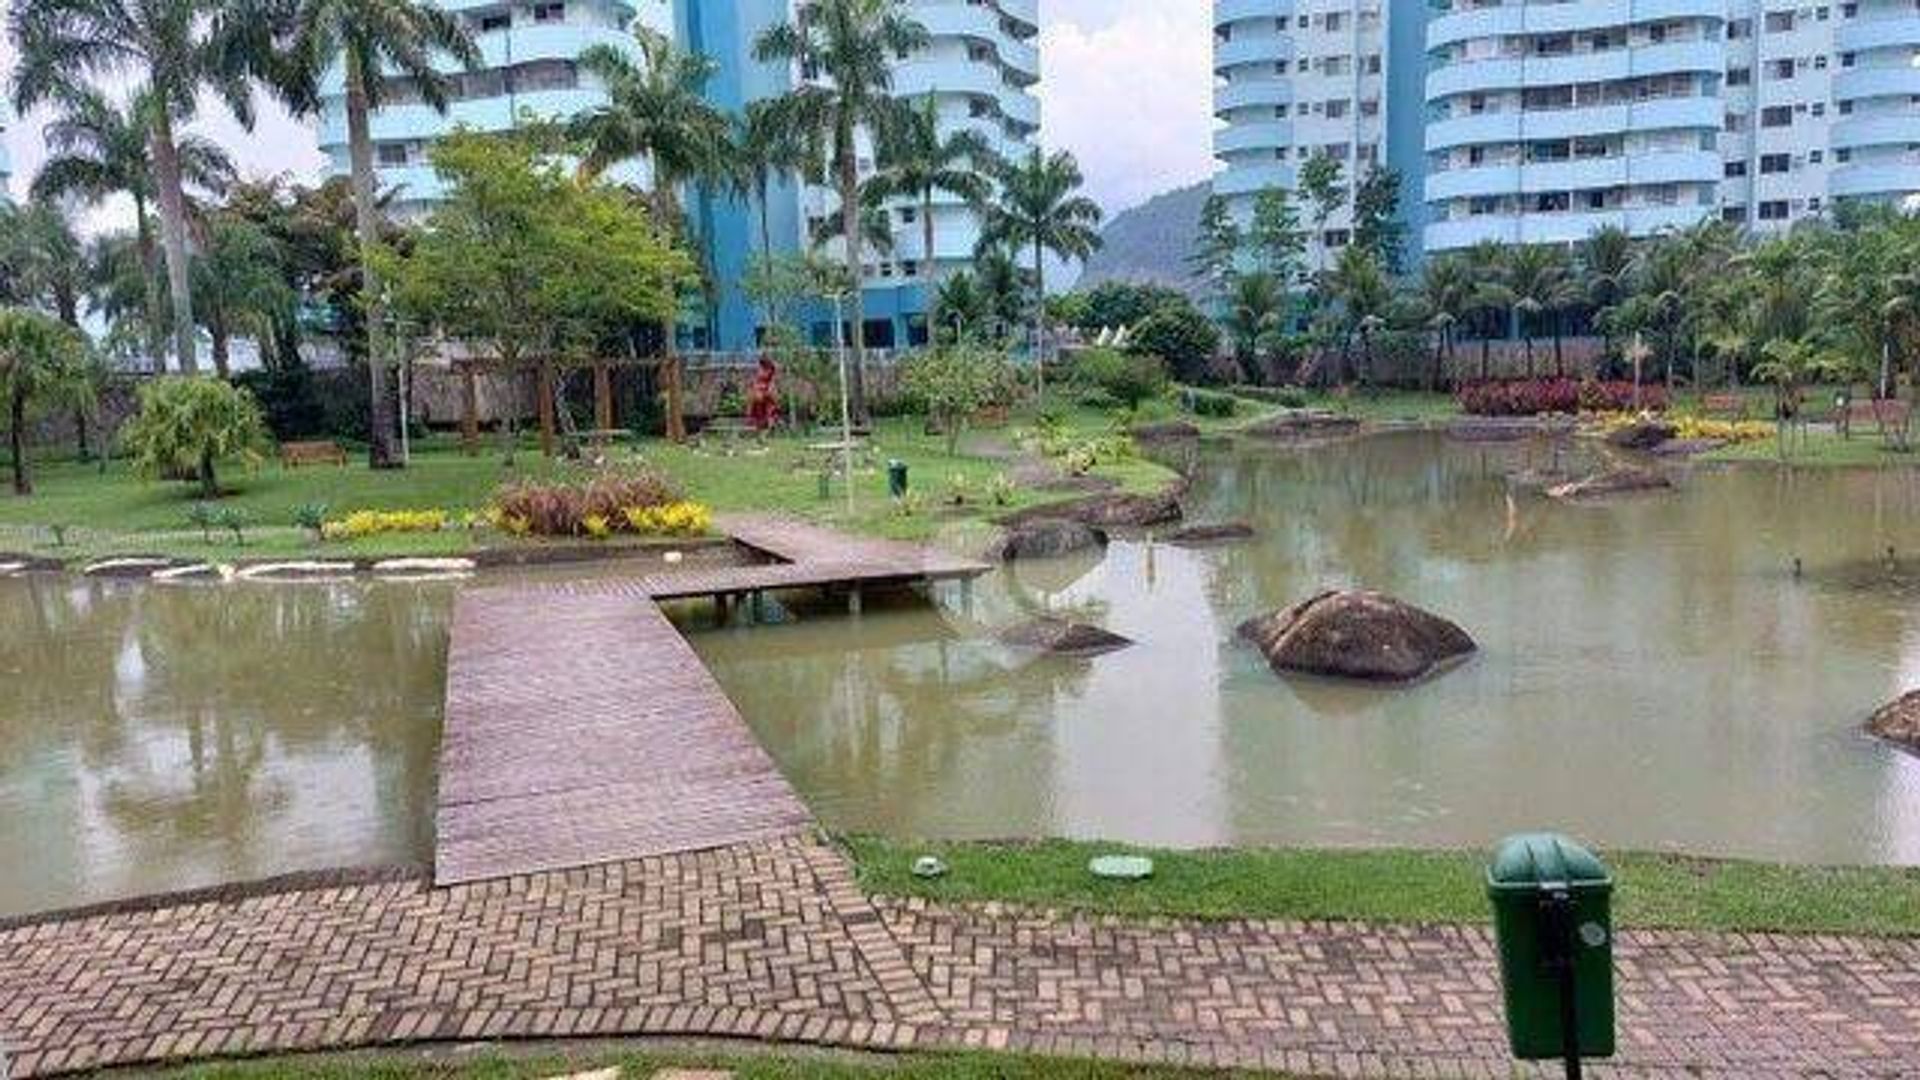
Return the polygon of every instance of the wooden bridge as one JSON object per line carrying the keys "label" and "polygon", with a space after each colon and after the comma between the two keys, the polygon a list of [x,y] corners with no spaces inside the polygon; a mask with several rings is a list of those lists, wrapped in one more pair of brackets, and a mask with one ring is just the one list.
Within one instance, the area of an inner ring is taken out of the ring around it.
{"label": "wooden bridge", "polygon": [[723,603],[790,588],[845,590],[857,611],[861,589],[974,578],[989,567],[913,545],[857,538],[782,518],[744,515],[720,523],[738,542],[768,561],[757,565],[700,569],[628,579],[475,588],[458,596],[452,623],[438,789],[435,879],[444,885],[725,846],[805,832],[813,819],[695,652],[655,603],[659,600],[712,597]]}

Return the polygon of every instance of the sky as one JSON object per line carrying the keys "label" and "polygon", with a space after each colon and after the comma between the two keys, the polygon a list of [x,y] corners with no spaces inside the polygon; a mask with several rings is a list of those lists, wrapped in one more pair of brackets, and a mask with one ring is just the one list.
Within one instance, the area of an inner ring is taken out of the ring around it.
{"label": "sky", "polygon": [[[1165,191],[1211,175],[1211,5],[1202,0],[1042,0],[1042,139],[1048,147],[1072,150],[1087,176],[1087,192],[1112,214]],[[256,127],[247,133],[217,106],[207,108],[194,128],[228,147],[244,175],[289,174],[306,180],[320,175],[325,165],[310,127],[263,102]],[[20,197],[44,156],[37,116],[13,122],[5,134],[13,168],[12,189]],[[0,34],[0,71],[11,70],[11,44]]]}

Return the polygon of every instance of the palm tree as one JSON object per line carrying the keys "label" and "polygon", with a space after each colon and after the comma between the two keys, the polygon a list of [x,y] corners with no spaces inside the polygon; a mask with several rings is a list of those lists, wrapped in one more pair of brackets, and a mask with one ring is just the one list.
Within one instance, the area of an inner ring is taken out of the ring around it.
{"label": "palm tree", "polygon": [[60,205],[42,198],[18,207],[0,202],[0,293],[18,305],[34,307],[57,316],[63,324],[78,330],[80,302],[88,286],[81,244]]}
{"label": "palm tree", "polygon": [[361,267],[361,295],[367,309],[367,361],[369,376],[369,464],[375,470],[403,467],[397,446],[397,419],[382,345],[383,299],[372,261],[381,236],[370,115],[403,80],[430,106],[445,115],[455,80],[435,65],[437,56],[451,56],[470,69],[480,65],[482,56],[460,17],[424,0],[294,0],[292,98],[299,109],[317,109],[316,83],[320,74],[337,62],[343,70],[351,184]]}
{"label": "palm tree", "polygon": [[148,139],[155,192],[159,206],[178,363],[185,373],[197,371],[190,287],[185,176],[176,124],[194,113],[200,91],[211,89],[244,126],[252,125],[252,77],[272,59],[263,37],[265,0],[36,0],[14,5],[9,28],[18,58],[11,91],[16,109],[23,112],[72,94],[84,80],[130,78]]}
{"label": "palm tree", "polygon": [[1324,286],[1326,297],[1337,309],[1337,322],[1341,335],[1341,368],[1336,374],[1335,383],[1344,383],[1351,343],[1357,338],[1361,346],[1362,370],[1370,377],[1373,368],[1372,346],[1376,334],[1387,325],[1387,314],[1393,303],[1392,287],[1383,267],[1370,250],[1357,244],[1342,248],[1332,269],[1325,274]]}
{"label": "palm tree", "polygon": [[208,222],[198,243],[192,278],[197,313],[210,337],[213,365],[222,378],[230,376],[230,343],[237,334],[249,335],[260,344],[262,356],[272,355],[274,339],[297,300],[286,281],[281,251],[272,238],[252,223],[222,214]]}
{"label": "palm tree", "polygon": [[1225,328],[1234,345],[1236,357],[1244,370],[1248,371],[1279,343],[1285,332],[1288,300],[1285,288],[1279,276],[1264,270],[1231,276]]}
{"label": "palm tree", "polygon": [[606,103],[574,121],[574,131],[586,148],[579,167],[583,176],[596,177],[620,163],[644,158],[652,168],[651,201],[661,227],[678,231],[686,227],[677,198],[680,187],[688,182],[725,177],[730,163],[733,131],[727,114],[708,102],[705,90],[717,67],[709,57],[681,50],[668,37],[642,25],[633,30],[640,55],[605,44],[592,46],[580,55],[580,66],[605,84]]}
{"label": "palm tree", "polygon": [[1509,313],[1511,306],[1508,291],[1503,280],[1507,248],[1497,241],[1483,240],[1468,248],[1461,257],[1473,284],[1470,295],[1469,306],[1481,332],[1480,367],[1479,378],[1484,381],[1491,376],[1490,355],[1492,341],[1496,333],[1504,340],[1508,331],[1495,324],[1504,321],[1510,323]]}
{"label": "palm tree", "polygon": [[762,261],[771,263],[773,256],[770,216],[770,192],[775,183],[802,172],[817,155],[811,153],[803,134],[781,124],[767,101],[755,101],[733,122],[733,141],[730,153],[734,189],[740,196],[752,199],[756,207]]}
{"label": "palm tree", "polygon": [[72,397],[81,391],[86,348],[84,335],[45,314],[20,308],[0,309],[0,396],[7,400],[13,488],[16,495],[32,495],[33,488],[27,453],[27,430],[30,408],[51,398]]}
{"label": "palm tree", "polygon": [[940,130],[935,97],[929,94],[921,107],[902,109],[892,125],[882,131],[877,156],[881,168],[868,184],[872,193],[884,199],[915,199],[923,231],[921,255],[922,272],[930,287],[937,287],[939,278],[936,249],[935,196],[942,193],[959,198],[973,207],[982,204],[991,193],[991,185],[982,172],[993,168],[998,156],[979,133],[963,130],[943,137]]}
{"label": "palm tree", "polygon": [[900,106],[891,94],[894,62],[929,45],[931,38],[925,26],[911,17],[904,0],[816,0],[800,7],[796,20],[769,28],[754,43],[756,60],[791,64],[807,78],[769,106],[772,122],[804,134],[809,144],[827,150],[826,174],[830,174],[838,194],[845,262],[851,284],[852,367],[849,394],[851,411],[862,424],[869,420],[864,379],[865,344],[862,246],[853,239],[861,235],[860,216],[862,211],[858,132],[888,130]]}
{"label": "palm tree", "polygon": [[1508,254],[1503,277],[1510,307],[1519,323],[1525,350],[1527,377],[1534,377],[1533,343],[1538,319],[1545,315],[1551,322],[1554,342],[1556,374],[1564,375],[1561,350],[1562,328],[1559,315],[1577,299],[1576,285],[1570,276],[1565,250],[1545,245],[1529,245],[1512,249]]}
{"label": "palm tree", "polygon": [[1610,360],[1613,351],[1612,328],[1614,310],[1625,300],[1631,288],[1634,259],[1633,241],[1629,233],[1619,226],[1608,225],[1594,231],[1581,245],[1578,257],[1578,278],[1584,302],[1592,313],[1595,326],[1601,331],[1604,344],[1603,351]]}
{"label": "palm tree", "polygon": [[1047,331],[1045,275],[1045,258],[1049,253],[1064,260],[1084,261],[1103,245],[1099,229],[1103,215],[1096,202],[1078,193],[1085,179],[1072,153],[1063,150],[1047,156],[1037,146],[1020,162],[1002,164],[995,176],[1000,188],[999,198],[986,207],[979,245],[982,249],[1000,247],[1016,251],[1032,251],[1035,279],[1036,374],[1043,394]]}
{"label": "palm tree", "polygon": [[1434,337],[1434,349],[1429,389],[1434,389],[1444,382],[1447,364],[1452,360],[1458,326],[1471,315],[1477,303],[1477,289],[1472,270],[1463,257],[1448,254],[1437,256],[1429,260],[1423,270],[1420,283],[1420,301],[1426,317],[1426,322]]}
{"label": "palm tree", "polygon": [[[149,150],[151,134],[142,102],[119,105],[91,87],[64,88],[57,100],[58,114],[41,129],[49,155],[30,188],[36,199],[74,198],[92,206],[118,194],[132,200],[137,248],[143,276],[147,354],[157,371],[165,371],[167,350],[164,294],[166,287],[153,234],[152,210],[155,200]],[[184,133],[176,136],[177,154],[184,184],[215,194],[224,193],[235,174],[230,159],[218,145],[197,135]]]}

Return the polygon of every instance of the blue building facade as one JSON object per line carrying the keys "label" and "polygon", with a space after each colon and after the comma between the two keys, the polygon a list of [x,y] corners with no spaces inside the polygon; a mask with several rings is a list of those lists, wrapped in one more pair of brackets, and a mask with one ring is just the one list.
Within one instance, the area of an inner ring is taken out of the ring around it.
{"label": "blue building facade", "polygon": [[[1038,0],[910,0],[911,13],[928,28],[931,44],[894,65],[894,93],[921,104],[931,99],[943,134],[971,130],[1004,155],[1024,154],[1038,134],[1039,106],[1030,89],[1039,79]],[[786,178],[772,187],[765,208],[754,199],[717,191],[690,192],[689,202],[717,293],[715,306],[694,344],[723,351],[751,350],[764,336],[763,318],[740,287],[750,263],[766,248],[779,257],[808,250],[816,223],[838,212],[835,193]],[[925,252],[923,208],[911,201],[888,207],[892,246],[863,253],[864,340],[875,348],[904,347],[926,341],[929,301],[939,276],[970,263],[980,229],[974,213],[959,201],[938,194],[934,206],[935,251]],[[674,0],[674,30],[682,47],[712,57],[717,68],[708,93],[716,104],[738,115],[750,103],[787,93],[802,75],[790,65],[765,63],[754,57],[754,44],[765,31],[794,17],[793,0]],[[801,315],[811,337],[822,344],[834,338],[834,314],[822,306]],[[861,168],[868,173],[874,166],[872,150],[862,136]],[[823,255],[844,259],[841,240],[821,244]]]}

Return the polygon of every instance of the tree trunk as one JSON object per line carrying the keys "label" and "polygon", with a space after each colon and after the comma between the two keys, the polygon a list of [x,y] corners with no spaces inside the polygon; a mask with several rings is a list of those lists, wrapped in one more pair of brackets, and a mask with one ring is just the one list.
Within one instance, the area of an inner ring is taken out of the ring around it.
{"label": "tree trunk", "polygon": [[841,133],[838,150],[838,166],[843,234],[851,288],[849,314],[852,352],[848,391],[850,410],[857,426],[868,427],[871,421],[865,387],[864,276],[862,270],[858,165],[851,128],[849,124]]}
{"label": "tree trunk", "polygon": [[153,171],[159,198],[168,287],[171,295],[174,343],[180,372],[187,374],[197,374],[195,330],[190,293],[185,201],[177,149],[175,145],[171,118],[164,104],[153,110]]}
{"label": "tree trunk", "polygon": [[1035,316],[1036,322],[1035,359],[1037,402],[1041,407],[1045,406],[1047,342],[1046,294],[1044,264],[1044,247],[1037,238],[1034,244],[1035,262],[1036,300]]}
{"label": "tree trunk", "polygon": [[1552,323],[1553,331],[1553,348],[1556,377],[1565,379],[1566,373],[1563,352],[1563,327],[1559,315],[1555,313]]}
{"label": "tree trunk", "polygon": [[211,345],[210,352],[214,368],[218,377],[224,380],[230,379],[230,352],[231,336],[225,327],[217,324],[209,326]]}
{"label": "tree trunk", "polygon": [[543,358],[538,361],[536,385],[537,400],[536,405],[539,427],[540,443],[543,455],[550,459],[555,455],[555,426],[554,382],[550,360]]}
{"label": "tree trunk", "polygon": [[12,456],[12,472],[13,488],[16,495],[23,496],[31,495],[33,491],[27,458],[26,435],[26,395],[24,390],[16,389],[10,399],[9,436],[10,449]]}
{"label": "tree trunk", "polygon": [[146,312],[145,329],[148,351],[156,373],[164,373],[166,369],[167,351],[166,339],[161,322],[164,288],[145,197],[136,194],[134,200],[136,215],[136,244],[142,270]]}
{"label": "tree trunk", "polygon": [[369,467],[376,469],[392,469],[404,467],[396,451],[396,419],[382,348],[383,309],[372,253],[379,240],[373,153],[364,81],[369,75],[359,69],[353,50],[346,54],[347,119],[348,123],[351,181],[362,278],[361,290],[367,326],[367,360],[369,380]]}
{"label": "tree trunk", "polygon": [[85,408],[75,408],[73,414],[77,443],[77,449],[79,460],[83,462],[90,462],[94,457],[91,443],[89,419]]}
{"label": "tree trunk", "polygon": [[932,310],[933,292],[938,283],[937,264],[935,253],[936,233],[933,212],[934,208],[933,191],[930,187],[923,193],[922,212],[924,240],[921,277],[926,283],[926,306],[929,325],[928,330],[930,342],[932,338]]}
{"label": "tree trunk", "polygon": [[198,471],[202,497],[208,500],[218,499],[220,495],[213,456],[209,451],[203,450],[200,455]]}
{"label": "tree trunk", "polygon": [[462,443],[464,452],[469,456],[477,455],[479,448],[478,394],[476,370],[471,362],[461,365],[462,391]]}

